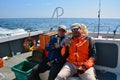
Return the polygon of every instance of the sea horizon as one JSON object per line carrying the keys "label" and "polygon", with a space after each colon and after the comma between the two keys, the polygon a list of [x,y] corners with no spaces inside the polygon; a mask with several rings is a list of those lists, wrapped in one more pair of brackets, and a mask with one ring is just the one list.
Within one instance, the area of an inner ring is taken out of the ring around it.
{"label": "sea horizon", "polygon": [[[1,19],[19,19],[23,18],[24,19],[29,18],[27,19],[32,18],[30,19],[39,18],[52,18],[50,17],[6,17],[4,18],[0,18]],[[82,19],[99,19],[96,17],[89,17],[91,18],[87,17],[89,18],[85,17],[81,18],[83,17],[61,17],[58,19],[66,18],[71,19],[69,18],[74,18],[79,19],[77,18]],[[120,18],[115,18],[113,17],[109,18],[111,17],[107,17],[105,18],[99,18],[102,19],[120,19]],[[56,18],[55,17],[55,19],[56,19]]]}

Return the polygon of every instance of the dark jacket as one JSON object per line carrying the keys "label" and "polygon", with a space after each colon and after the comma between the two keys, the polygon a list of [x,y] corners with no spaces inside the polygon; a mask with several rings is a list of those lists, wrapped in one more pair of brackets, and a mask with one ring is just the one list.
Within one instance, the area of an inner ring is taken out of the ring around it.
{"label": "dark jacket", "polygon": [[[61,49],[65,42],[65,36],[63,37],[59,37],[58,35],[54,35],[56,36],[51,37],[50,41],[46,47],[46,49],[49,53],[48,54],[48,59],[49,61],[53,60],[57,63],[59,63],[61,60],[62,62],[61,58],[62,60]],[[60,43],[60,48],[55,48],[55,43],[58,43],[58,38]]]}

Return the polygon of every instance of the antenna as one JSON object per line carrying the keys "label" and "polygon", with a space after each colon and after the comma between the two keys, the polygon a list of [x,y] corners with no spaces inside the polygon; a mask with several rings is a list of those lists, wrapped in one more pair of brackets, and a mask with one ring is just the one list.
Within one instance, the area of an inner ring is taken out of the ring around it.
{"label": "antenna", "polygon": [[101,8],[101,0],[99,0],[99,5],[98,18],[98,33],[97,38],[99,36],[100,26],[100,20]]}

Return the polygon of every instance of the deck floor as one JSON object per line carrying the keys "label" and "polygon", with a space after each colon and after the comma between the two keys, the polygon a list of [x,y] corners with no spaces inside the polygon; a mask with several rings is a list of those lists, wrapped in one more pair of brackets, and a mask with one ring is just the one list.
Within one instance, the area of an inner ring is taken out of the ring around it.
{"label": "deck floor", "polygon": [[[14,55],[16,56],[9,58],[11,59],[5,60],[4,61],[4,67],[0,68],[0,80],[13,80],[15,77],[14,73],[15,72],[11,71],[11,67],[25,60],[26,60],[26,59],[29,55],[30,57],[32,53],[30,52],[26,52],[28,53],[24,53],[19,55]],[[3,78],[5,79],[2,79]]]}

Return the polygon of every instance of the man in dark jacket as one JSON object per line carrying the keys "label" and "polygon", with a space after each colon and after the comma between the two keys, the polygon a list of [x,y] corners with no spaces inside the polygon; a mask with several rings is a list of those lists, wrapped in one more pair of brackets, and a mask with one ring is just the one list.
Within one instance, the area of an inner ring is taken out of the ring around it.
{"label": "man in dark jacket", "polygon": [[57,75],[57,74],[60,70],[65,62],[65,58],[63,61],[63,58],[61,54],[61,49],[64,44],[65,40],[66,27],[64,25],[60,25],[58,28],[58,35],[53,36],[50,41],[46,47],[46,50],[49,52],[48,57],[47,57],[44,59],[37,65],[33,68],[31,73],[28,78],[28,80],[40,80],[39,73],[42,73],[48,70],[50,70],[48,80],[54,80],[54,79]]}

